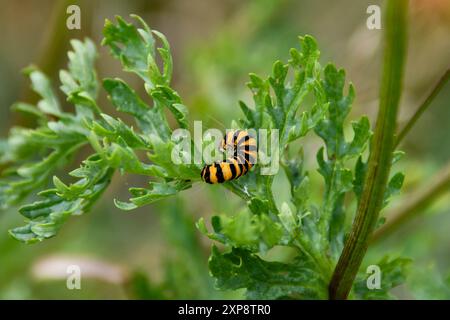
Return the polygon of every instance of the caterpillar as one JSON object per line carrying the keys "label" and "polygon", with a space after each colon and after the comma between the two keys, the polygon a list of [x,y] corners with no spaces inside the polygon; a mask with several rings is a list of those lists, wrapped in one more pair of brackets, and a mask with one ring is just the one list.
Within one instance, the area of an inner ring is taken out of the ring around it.
{"label": "caterpillar", "polygon": [[256,139],[250,136],[248,132],[244,130],[238,130],[226,133],[221,143],[221,149],[226,150],[231,147],[233,151],[233,156],[228,158],[224,161],[214,163],[209,165],[205,165],[201,172],[201,177],[204,182],[211,184],[222,183],[231,180],[236,179],[246,174],[252,167],[256,161],[257,149]]}

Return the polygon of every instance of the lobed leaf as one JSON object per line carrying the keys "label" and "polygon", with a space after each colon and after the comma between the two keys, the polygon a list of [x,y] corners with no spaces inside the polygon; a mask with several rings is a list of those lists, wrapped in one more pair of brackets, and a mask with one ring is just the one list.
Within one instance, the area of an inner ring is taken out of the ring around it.
{"label": "lobed leaf", "polygon": [[231,252],[225,253],[220,253],[216,247],[213,247],[209,263],[209,267],[212,274],[216,279],[216,288],[223,290],[234,290],[242,288],[246,288],[246,295],[248,299],[325,299],[327,293],[323,290],[324,286],[320,277],[314,270],[314,267],[304,259],[300,258],[295,259],[292,263],[271,262],[263,260],[256,255],[244,249],[234,248]]}
{"label": "lobed leaf", "polygon": [[87,211],[95,202],[109,184],[113,170],[104,165],[103,160],[97,155],[93,155],[84,161],[82,166],[69,174],[72,176],[78,178],[78,181],[69,185],[66,185],[55,177],[54,180],[56,188],[43,191],[39,194],[44,199],[25,206],[21,207],[19,211],[23,216],[27,218],[27,224],[22,227],[18,227],[10,230],[10,234],[16,239],[28,243],[32,243],[44,240],[55,236],[62,226],[71,215],[78,215]]}

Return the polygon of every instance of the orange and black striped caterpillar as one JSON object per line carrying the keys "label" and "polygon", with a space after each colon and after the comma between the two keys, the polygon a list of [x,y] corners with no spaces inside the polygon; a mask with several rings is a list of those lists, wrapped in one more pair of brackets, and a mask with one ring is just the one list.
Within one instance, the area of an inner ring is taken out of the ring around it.
{"label": "orange and black striped caterpillar", "polygon": [[233,148],[233,156],[221,162],[217,162],[209,165],[205,165],[201,172],[201,177],[203,181],[211,184],[222,183],[229,180],[236,179],[246,174],[252,167],[255,164],[257,155],[257,148],[256,139],[250,136],[248,132],[244,130],[237,130],[235,131],[226,133],[221,143],[221,147],[224,151],[228,148]]}

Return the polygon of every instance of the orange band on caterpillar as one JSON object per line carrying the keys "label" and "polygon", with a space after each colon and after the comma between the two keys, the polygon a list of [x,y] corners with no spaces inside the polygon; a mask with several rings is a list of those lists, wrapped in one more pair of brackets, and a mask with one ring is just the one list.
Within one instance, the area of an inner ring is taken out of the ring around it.
{"label": "orange band on caterpillar", "polygon": [[257,153],[257,148],[256,139],[250,136],[246,130],[237,130],[232,132],[228,132],[221,143],[222,149],[226,150],[231,147],[233,151],[233,157],[229,157],[226,161],[218,162],[209,165],[205,165],[201,172],[202,181],[212,184],[221,183],[238,178],[246,174],[252,167],[256,161]]}

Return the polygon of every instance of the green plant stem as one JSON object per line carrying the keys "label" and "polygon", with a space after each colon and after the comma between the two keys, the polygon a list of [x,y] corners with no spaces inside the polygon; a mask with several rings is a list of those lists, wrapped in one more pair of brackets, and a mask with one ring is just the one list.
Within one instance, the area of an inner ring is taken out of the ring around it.
{"label": "green plant stem", "polygon": [[315,250],[311,249],[310,244],[306,243],[300,239],[296,239],[294,242],[296,248],[301,252],[307,256],[312,261],[313,261],[324,277],[325,279],[329,279],[333,270],[332,271],[332,266],[326,256],[322,255],[315,254]]}
{"label": "green plant stem", "polygon": [[389,0],[384,14],[385,19],[384,62],[381,84],[379,110],[368,163],[368,168],[362,193],[352,228],[336,267],[329,285],[329,299],[347,299],[354,280],[367,250],[371,234],[376,224],[382,205],[392,162],[392,152],[395,142],[394,137],[399,103],[402,86],[403,71],[406,47],[407,12],[408,0]]}
{"label": "green plant stem", "polygon": [[265,185],[265,191],[266,197],[269,202],[269,207],[270,209],[273,213],[274,214],[278,216],[279,212],[275,202],[275,199],[272,190],[273,180],[273,176],[268,176]]}
{"label": "green plant stem", "polygon": [[371,243],[375,243],[389,235],[406,221],[421,213],[438,198],[450,189],[450,162],[442,169],[431,179],[431,182],[425,186],[407,196],[404,203],[399,209],[387,214],[387,222],[372,235]]}
{"label": "green plant stem", "polygon": [[394,149],[400,144],[403,139],[409,132],[414,125],[422,115],[427,109],[431,103],[438,94],[449,80],[450,78],[450,70],[449,68],[441,78],[432,91],[429,95],[419,107],[411,118],[399,133],[395,145]]}
{"label": "green plant stem", "polygon": [[252,200],[251,199],[251,194],[250,194],[243,189],[238,186],[238,185],[231,183],[227,183],[223,185],[223,186],[228,189],[239,197],[246,201]]}

